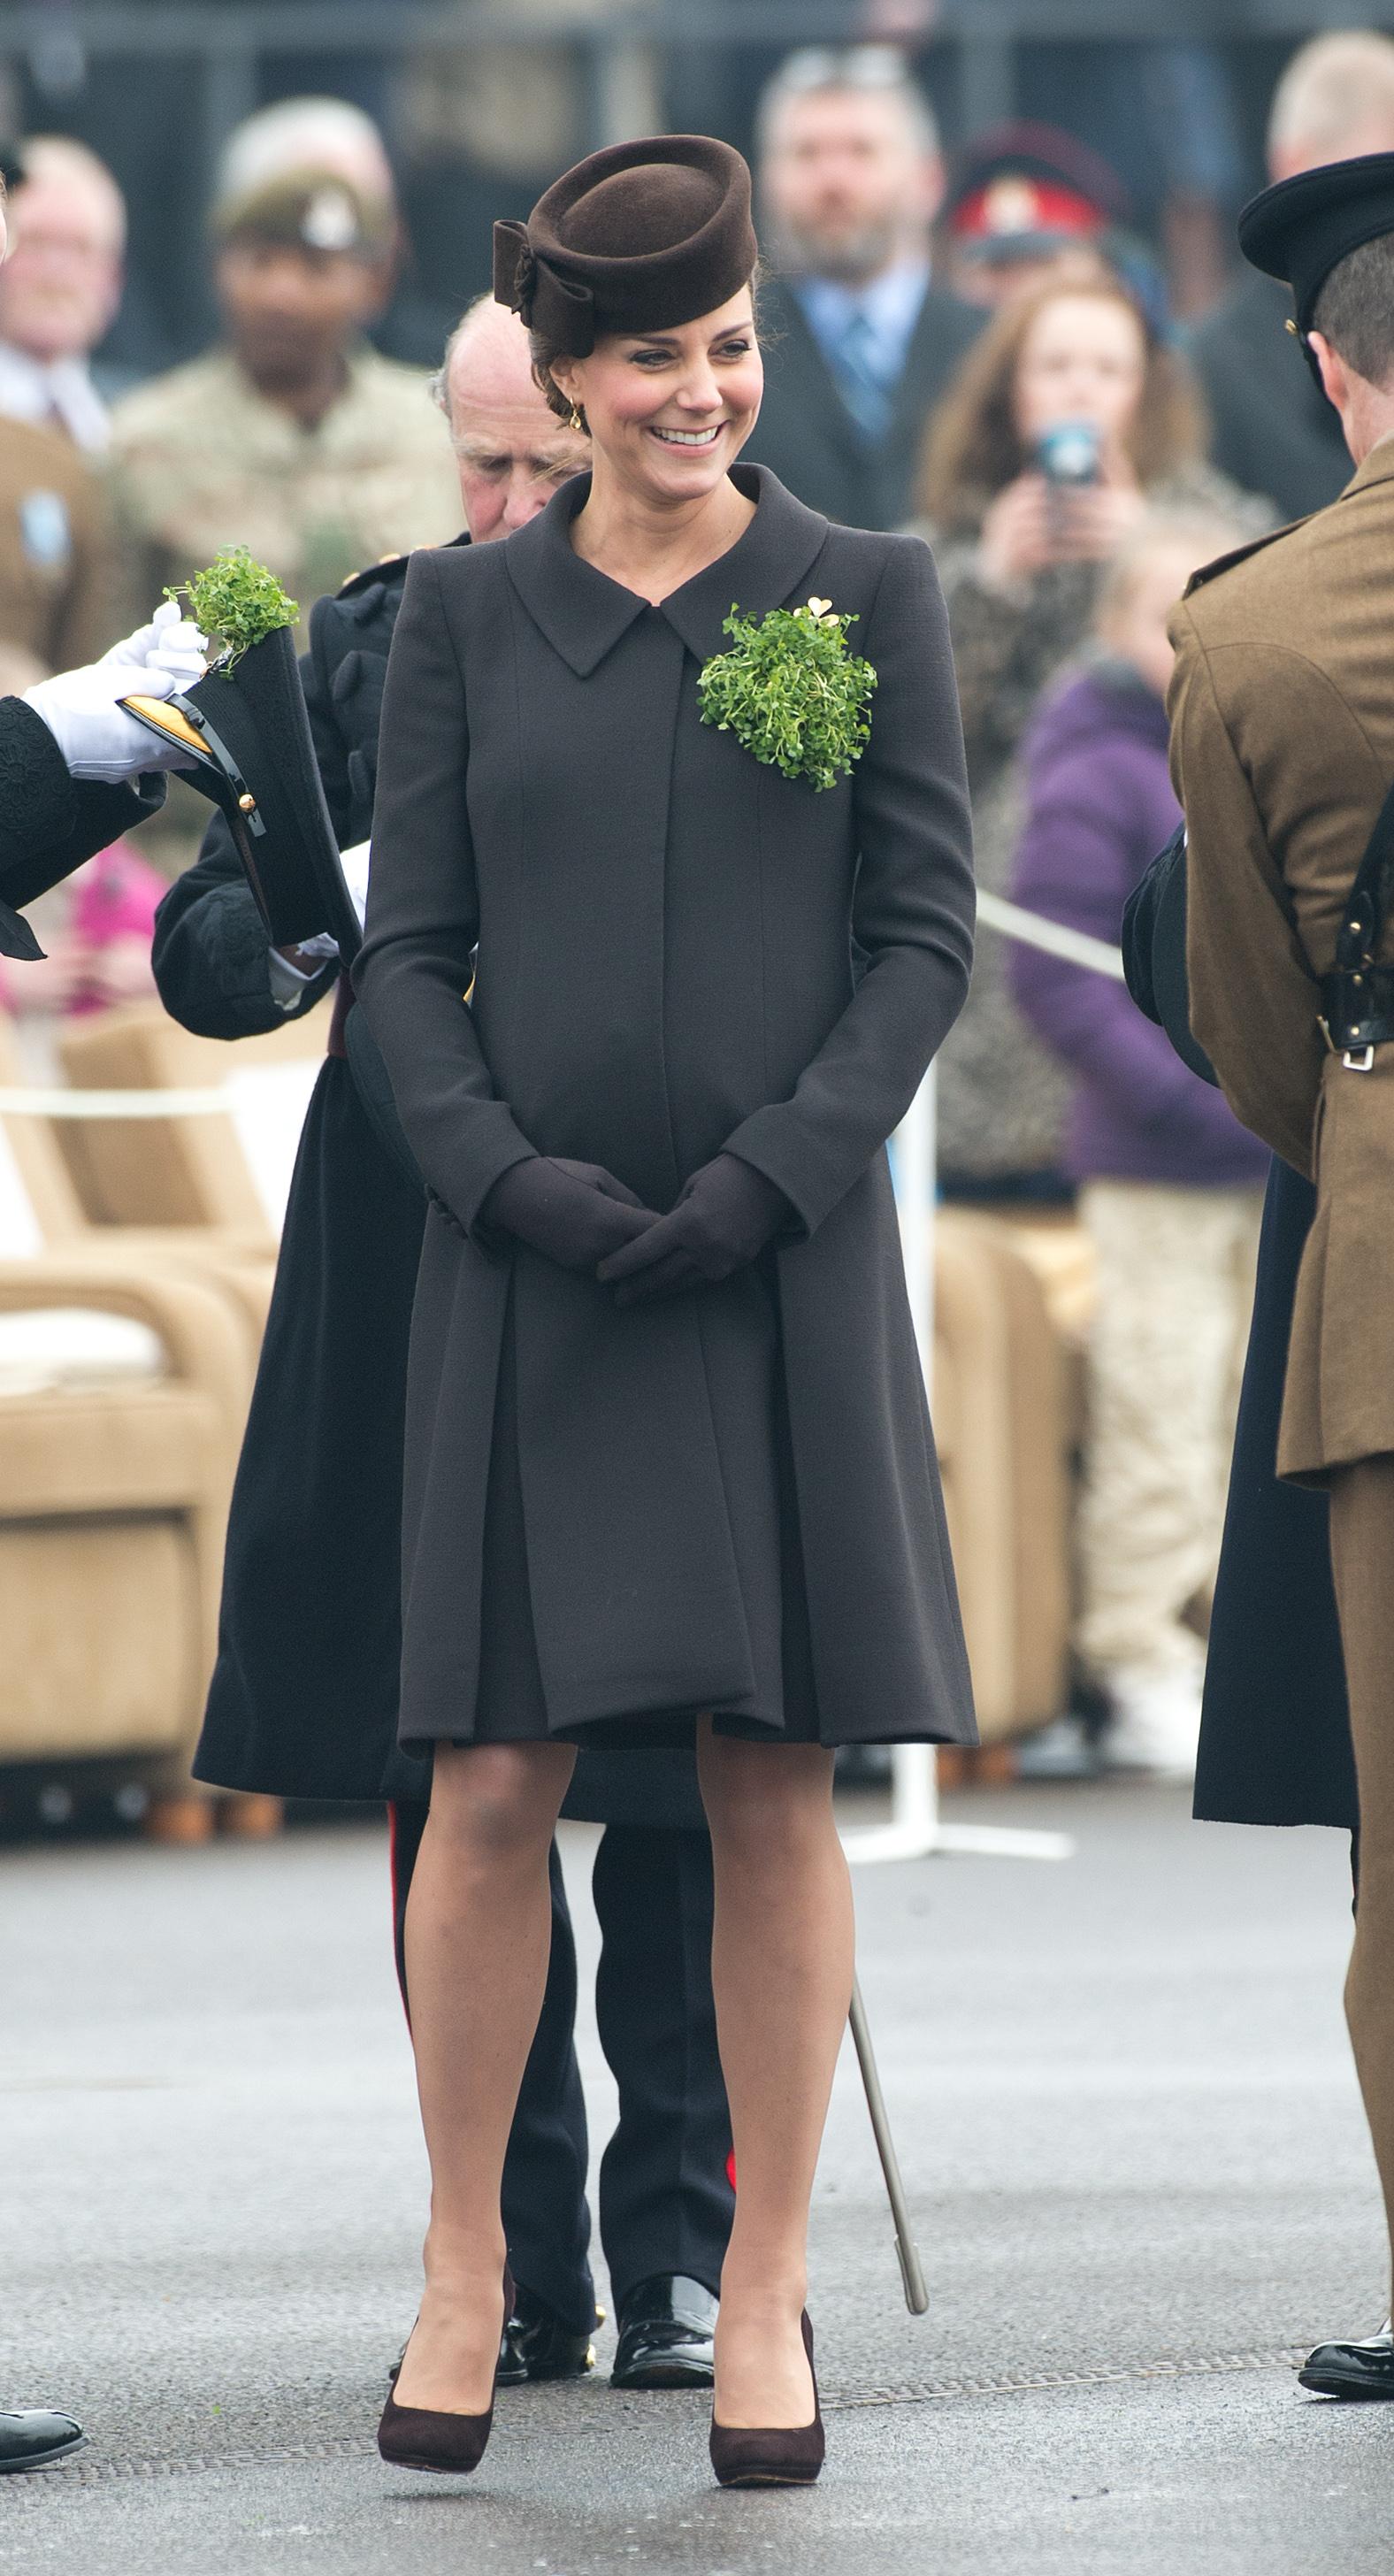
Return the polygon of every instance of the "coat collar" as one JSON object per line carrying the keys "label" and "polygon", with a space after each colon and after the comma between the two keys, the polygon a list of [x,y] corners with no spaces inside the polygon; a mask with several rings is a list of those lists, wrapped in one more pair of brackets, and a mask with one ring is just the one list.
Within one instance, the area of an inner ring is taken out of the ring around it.
{"label": "coat collar", "polygon": [[[658,610],[697,659],[703,662],[724,648],[722,625],[734,602],[758,615],[783,603],[807,575],[827,540],[830,522],[795,499],[767,468],[737,465],[733,479],[756,504],[755,516],[735,546],[669,596]],[[538,517],[503,542],[503,553],[514,589],[536,625],[579,678],[589,677],[650,604],[577,555],[571,542],[570,527],[590,491],[589,475],[567,482]]]}
{"label": "coat collar", "polygon": [[1340,498],[1345,498],[1350,494],[1394,477],[1394,432],[1379,441],[1355,472]]}

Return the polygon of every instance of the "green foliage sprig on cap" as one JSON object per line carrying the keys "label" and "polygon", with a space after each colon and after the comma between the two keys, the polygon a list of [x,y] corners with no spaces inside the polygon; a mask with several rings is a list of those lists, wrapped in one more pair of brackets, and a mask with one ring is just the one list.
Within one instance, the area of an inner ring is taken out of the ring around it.
{"label": "green foliage sprig on cap", "polygon": [[221,547],[214,563],[181,584],[166,587],[165,596],[180,605],[186,602],[196,624],[211,637],[217,636],[224,648],[224,667],[230,671],[245,651],[279,628],[294,625],[299,615],[298,603],[289,598],[276,576],[253,558],[245,544]]}
{"label": "green foliage sprig on cap", "polygon": [[845,630],[858,619],[837,614],[829,601],[814,597],[794,611],[773,610],[757,621],[734,605],[722,628],[733,638],[733,648],[706,661],[699,678],[702,721],[732,734],[757,760],[777,767],[786,778],[807,780],[818,793],[850,774],[871,733],[866,711],[878,677],[871,663],[848,652]]}

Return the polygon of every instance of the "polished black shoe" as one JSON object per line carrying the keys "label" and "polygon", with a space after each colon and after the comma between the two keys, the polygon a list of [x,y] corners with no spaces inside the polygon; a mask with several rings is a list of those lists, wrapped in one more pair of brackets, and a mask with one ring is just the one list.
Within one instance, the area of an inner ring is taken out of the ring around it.
{"label": "polished black shoe", "polygon": [[86,2445],[81,2424],[65,2412],[29,2409],[0,2413],[0,2474],[26,2472],[48,2468]]}
{"label": "polished black shoe", "polygon": [[[549,2306],[526,2289],[515,2286],[510,2313],[502,2335],[496,2385],[512,2386],[584,2376],[595,2367],[595,2350],[589,2335],[573,2332]],[[405,2353],[405,2344],[388,2371],[389,2386],[395,2385]],[[603,2323],[604,2311],[596,2310],[596,2324]]]}
{"label": "polished black shoe", "polygon": [[1298,2373],[1299,2385],[1316,2393],[1344,2399],[1394,2399],[1394,2324],[1387,2323],[1379,2334],[1360,2341],[1323,2343],[1313,2350]]}
{"label": "polished black shoe", "polygon": [[546,2303],[522,2286],[515,2290],[510,2316],[504,2327],[497,2383],[502,2386],[569,2379],[585,2375],[595,2367],[595,2353],[590,2334],[574,2332]]}
{"label": "polished black shoe", "polygon": [[714,2379],[714,2335],[719,2303],[703,2283],[684,2275],[655,2275],[637,2284],[621,2302],[618,2314],[618,2343],[611,2375],[611,2386],[622,2390],[711,2387]]}

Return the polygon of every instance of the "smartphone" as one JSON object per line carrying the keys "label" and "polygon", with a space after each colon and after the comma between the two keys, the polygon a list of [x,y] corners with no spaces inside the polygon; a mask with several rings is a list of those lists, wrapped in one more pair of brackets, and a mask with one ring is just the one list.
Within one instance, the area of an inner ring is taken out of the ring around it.
{"label": "smartphone", "polygon": [[1036,443],[1035,462],[1037,469],[1051,486],[1064,490],[1087,488],[1098,483],[1101,475],[1102,447],[1100,431],[1094,422],[1087,420],[1062,421],[1043,433]]}

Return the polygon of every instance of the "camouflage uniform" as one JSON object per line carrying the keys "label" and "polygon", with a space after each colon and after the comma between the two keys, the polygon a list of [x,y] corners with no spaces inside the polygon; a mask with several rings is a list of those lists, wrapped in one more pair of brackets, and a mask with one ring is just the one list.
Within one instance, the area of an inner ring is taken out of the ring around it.
{"label": "camouflage uniform", "polygon": [[118,404],[113,414],[111,481],[124,574],[141,615],[162,589],[211,561],[220,545],[242,542],[273,570],[304,610],[368,561],[449,540],[458,530],[461,499],[442,419],[429,398],[427,374],[383,358],[364,344],[350,353],[345,391],[315,428],[307,429],[259,393],[229,350],[218,349],[138,389]]}

